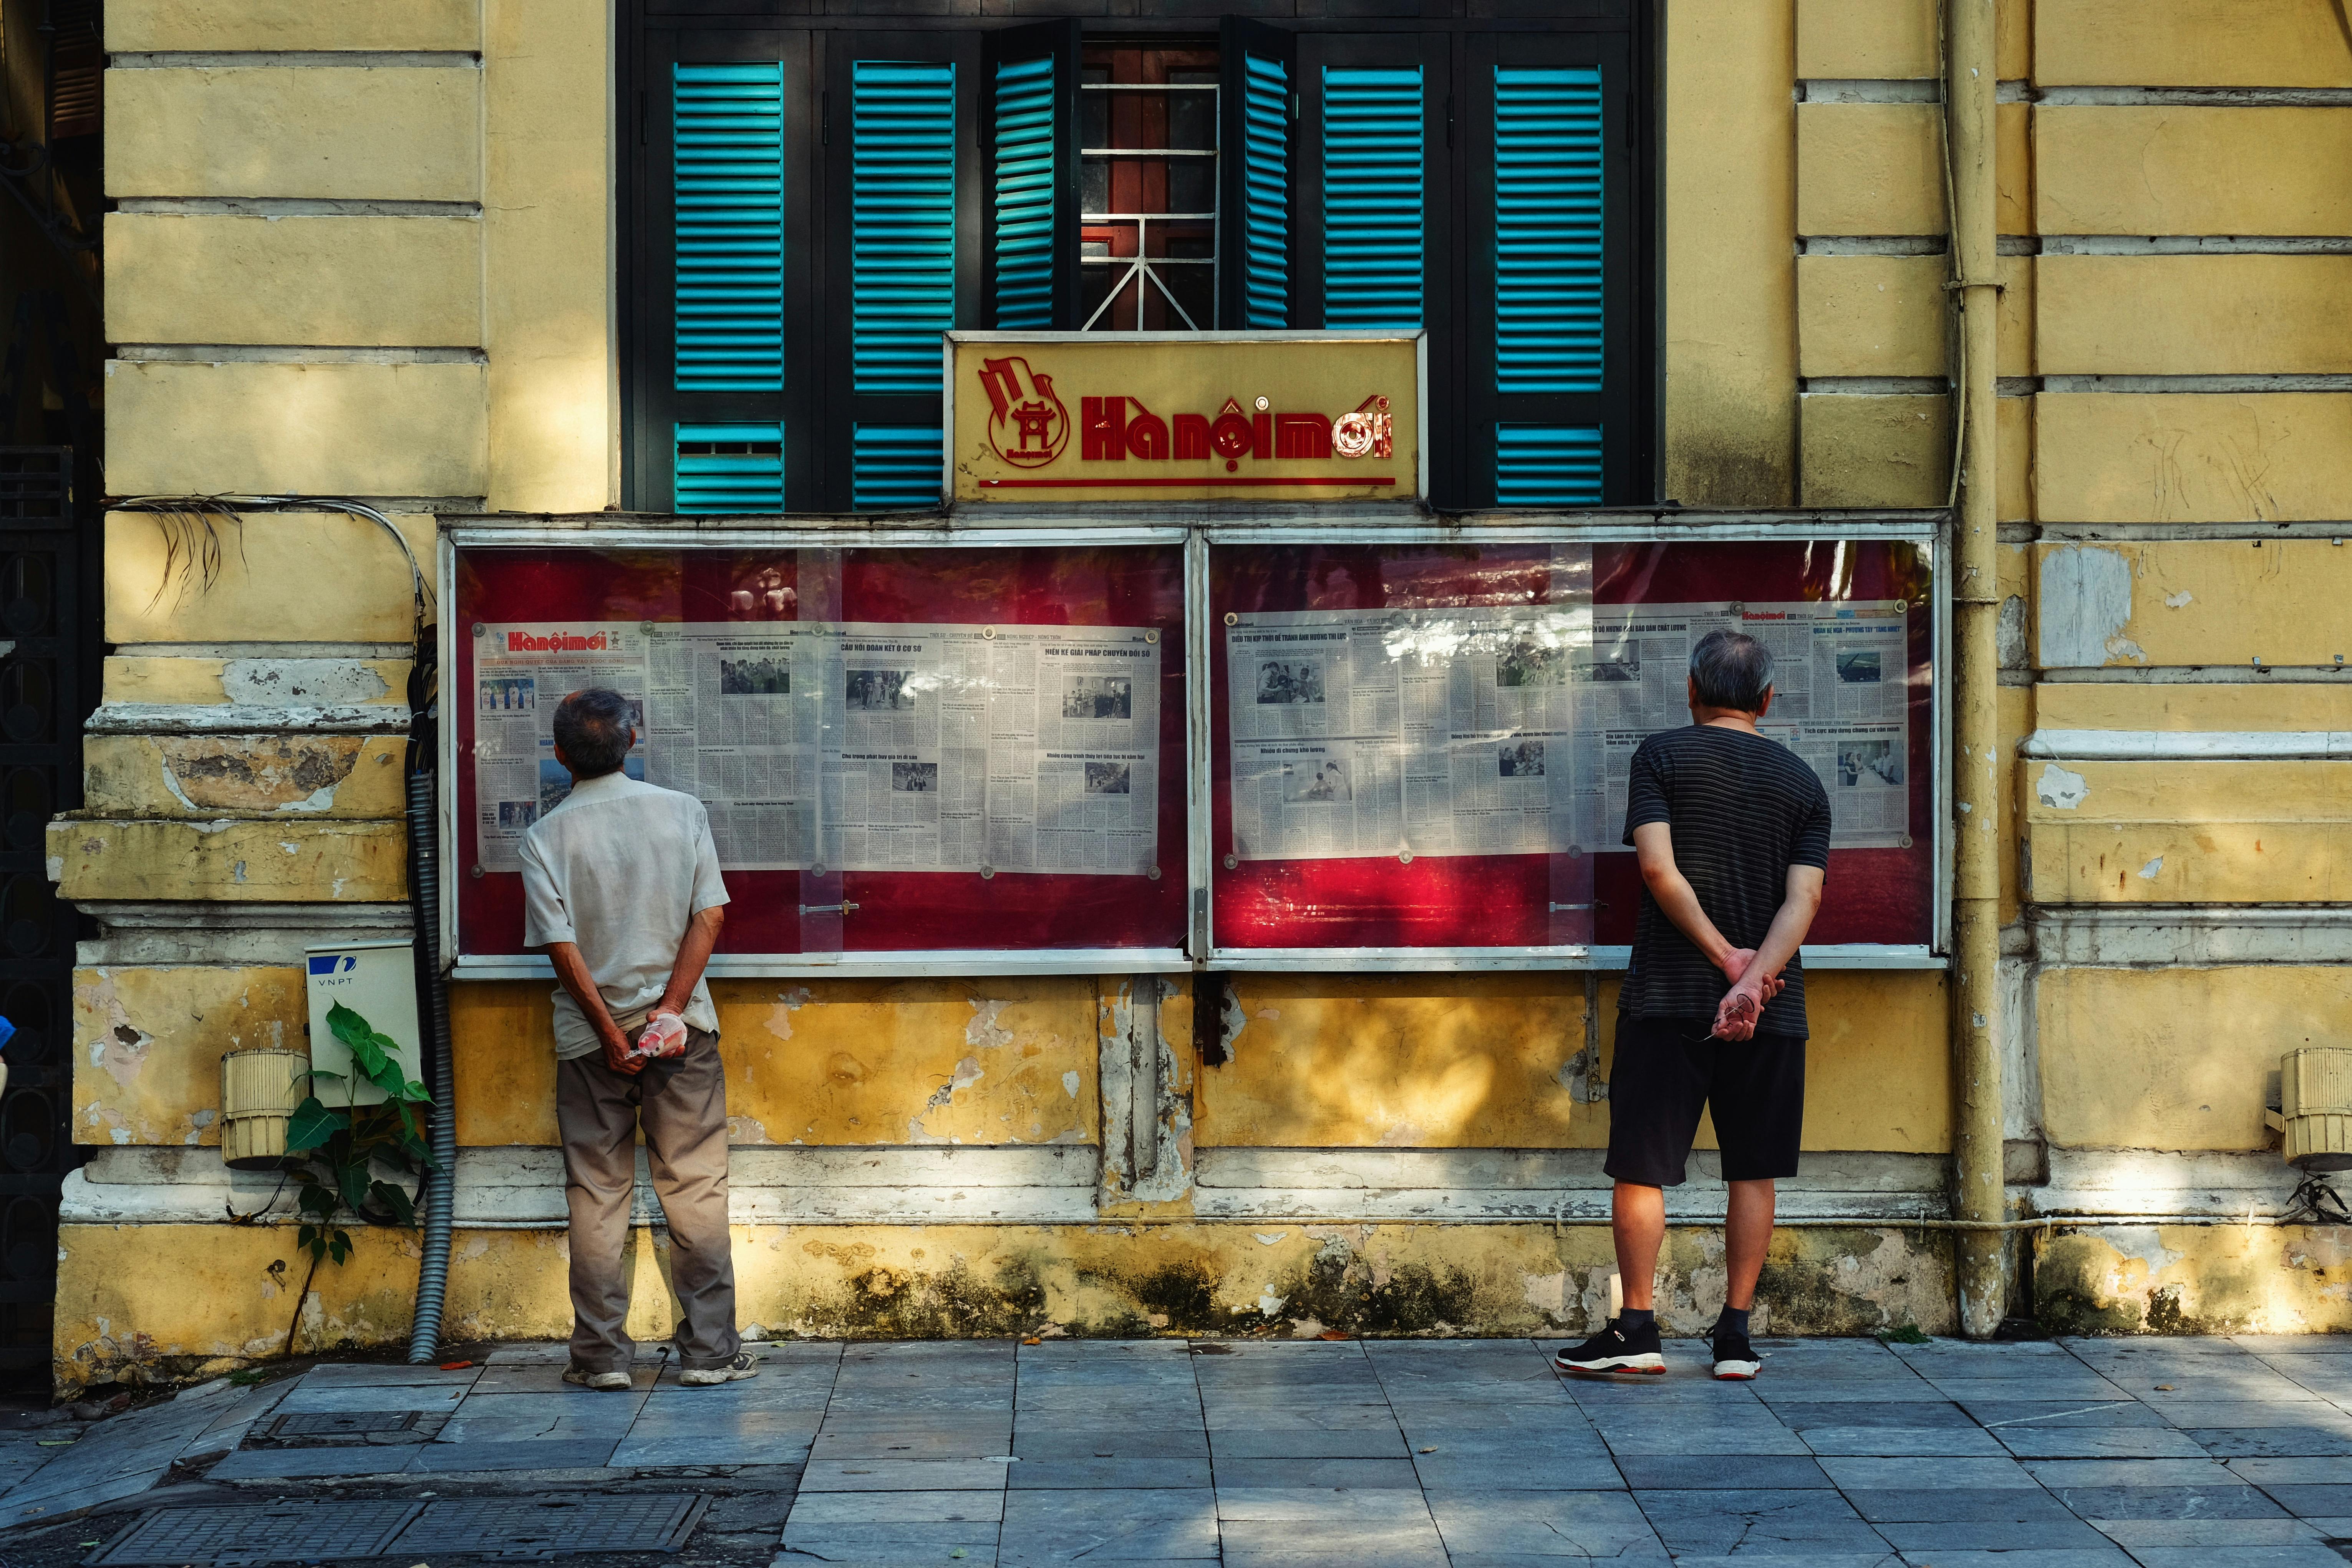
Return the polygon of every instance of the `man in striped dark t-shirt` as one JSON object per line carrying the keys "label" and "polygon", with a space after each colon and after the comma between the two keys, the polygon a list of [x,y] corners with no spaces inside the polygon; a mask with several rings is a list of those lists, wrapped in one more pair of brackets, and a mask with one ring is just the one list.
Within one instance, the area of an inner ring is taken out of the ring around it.
{"label": "man in striped dark t-shirt", "polygon": [[1726,1306],[1711,1335],[1715,1376],[1752,1379],[1760,1366],[1748,1336],[1749,1309],[1773,1226],[1776,1178],[1796,1174],[1801,1139],[1807,1023],[1798,949],[1821,903],[1832,828],[1828,795],[1810,765],[1756,730],[1772,699],[1770,654],[1752,637],[1719,629],[1700,640],[1689,661],[1691,726],[1648,736],[1631,761],[1625,842],[1635,848],[1644,887],[1616,1034],[1607,1173],[1615,1179],[1612,1214],[1624,1307],[1596,1336],[1555,1356],[1562,1370],[1582,1373],[1664,1373],[1653,1301],[1654,1275],[1664,1229],[1664,1187],[1680,1184],[1703,1108],[1712,1111],[1728,1188]]}

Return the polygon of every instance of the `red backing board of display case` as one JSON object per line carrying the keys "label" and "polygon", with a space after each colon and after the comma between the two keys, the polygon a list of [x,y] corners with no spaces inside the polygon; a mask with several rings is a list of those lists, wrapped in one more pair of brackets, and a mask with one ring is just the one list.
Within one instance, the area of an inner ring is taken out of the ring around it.
{"label": "red backing board of display case", "polygon": [[[1160,876],[845,870],[819,879],[796,871],[728,871],[730,902],[720,952],[791,954],[803,952],[803,881],[819,900],[856,905],[839,919],[839,952],[1024,951],[1065,948],[1181,948],[1185,937],[1186,738],[1182,550],[1175,544],[1004,548],[613,548],[467,546],[457,552],[455,667],[445,678],[445,691],[473,690],[475,625],[521,622],[778,622],[824,604],[824,619],[865,623],[1121,626],[1156,629],[1160,652],[1157,853]],[[457,723],[455,858],[458,952],[472,957],[523,953],[520,875],[477,870],[474,704],[445,703]]]}
{"label": "red backing board of display case", "polygon": [[1590,545],[1591,576],[1561,573],[1562,555],[1551,546],[1511,543],[1219,545],[1212,550],[1210,575],[1213,935],[1217,949],[1507,948],[1561,944],[1560,899],[1572,884],[1593,906],[1589,924],[1568,940],[1615,946],[1631,942],[1642,888],[1633,854],[1614,848],[1622,823],[1607,824],[1608,846],[1577,859],[1559,854],[1232,860],[1235,847],[1231,770],[1233,747],[1225,632],[1228,614],[1540,605],[1559,603],[1566,584],[1589,585],[1593,605],[1907,600],[1907,787],[1911,841],[1903,847],[1833,849],[1826,899],[1808,943],[1927,944],[1932,938],[1934,900],[1932,602],[1928,548],[1908,542],[1793,541],[1706,543],[1623,542]]}

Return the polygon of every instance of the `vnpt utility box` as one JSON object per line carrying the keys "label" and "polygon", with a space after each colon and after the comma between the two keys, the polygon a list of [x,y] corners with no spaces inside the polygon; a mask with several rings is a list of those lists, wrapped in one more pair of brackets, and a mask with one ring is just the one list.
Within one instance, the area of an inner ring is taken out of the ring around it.
{"label": "vnpt utility box", "polygon": [[405,939],[310,947],[306,948],[310,1049],[313,1072],[343,1074],[342,1079],[322,1079],[313,1086],[319,1099],[328,1106],[381,1103],[386,1097],[373,1083],[353,1071],[351,1054],[327,1022],[331,1007],[338,1003],[361,1015],[376,1033],[389,1037],[398,1047],[392,1053],[411,1082],[421,1079],[421,1038],[416,997],[413,944]]}

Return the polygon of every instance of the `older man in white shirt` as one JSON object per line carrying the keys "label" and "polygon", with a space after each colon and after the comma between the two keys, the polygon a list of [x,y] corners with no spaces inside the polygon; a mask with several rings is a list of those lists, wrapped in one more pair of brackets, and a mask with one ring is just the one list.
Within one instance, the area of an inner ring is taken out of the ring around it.
{"label": "older man in white shirt", "polygon": [[[594,1389],[627,1390],[635,1349],[625,1329],[630,1293],[623,1262],[634,1186],[635,1135],[641,1127],[671,1241],[672,1285],[684,1313],[675,1334],[684,1385],[707,1386],[756,1376],[755,1358],[738,1335],[728,1206],[728,1124],[716,1015],[704,977],[728,901],[704,808],[695,797],[627,778],[623,767],[635,741],[630,701],[611,689],[589,689],[567,695],[553,715],[554,754],[573,777],[572,791],[528,831],[521,843],[526,945],[548,952],[562,984],[553,996],[558,1115],[566,1166],[574,1328],[565,1381]],[[646,1022],[667,1013],[686,1026],[683,1053],[648,1059],[631,1051]]]}

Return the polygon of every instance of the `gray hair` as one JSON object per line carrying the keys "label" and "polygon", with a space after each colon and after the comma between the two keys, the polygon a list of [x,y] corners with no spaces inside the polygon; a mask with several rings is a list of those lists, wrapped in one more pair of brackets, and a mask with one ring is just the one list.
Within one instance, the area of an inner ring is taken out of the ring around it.
{"label": "gray hair", "polygon": [[633,740],[632,708],[628,699],[607,688],[588,688],[568,694],[557,708],[552,721],[554,741],[575,776],[583,779],[606,775],[622,768]]}
{"label": "gray hair", "polygon": [[1693,649],[1688,668],[1700,705],[1753,713],[1759,710],[1772,684],[1773,670],[1771,655],[1759,641],[1742,632],[1720,629],[1706,634]]}

